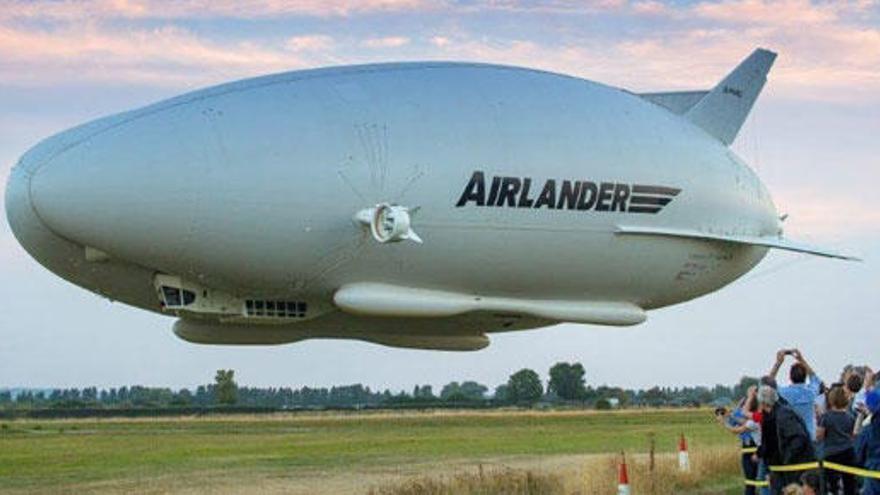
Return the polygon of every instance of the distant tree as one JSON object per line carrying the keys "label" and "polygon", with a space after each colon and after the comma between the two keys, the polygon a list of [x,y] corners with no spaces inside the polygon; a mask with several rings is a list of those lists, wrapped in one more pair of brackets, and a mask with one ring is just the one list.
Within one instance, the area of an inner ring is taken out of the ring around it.
{"label": "distant tree", "polygon": [[505,382],[505,384],[501,384],[496,387],[494,391],[493,398],[496,402],[504,403],[509,402],[509,393],[508,386]]}
{"label": "distant tree", "polygon": [[176,406],[188,406],[192,404],[193,400],[192,394],[189,390],[184,388],[174,395],[169,404]]}
{"label": "distant tree", "polygon": [[757,386],[759,383],[759,379],[754,377],[743,376],[739,381],[732,389],[733,395],[730,399],[735,399],[745,397],[747,393],[749,387],[753,386]]}
{"label": "distant tree", "polygon": [[84,402],[93,403],[97,402],[98,398],[98,391],[96,387],[87,387],[82,390],[82,399]]}
{"label": "distant tree", "polygon": [[510,376],[507,385],[507,393],[510,402],[516,403],[533,404],[539,400],[543,394],[543,387],[540,379],[537,373],[530,369],[523,369]]}
{"label": "distant tree", "polygon": [[488,389],[486,386],[473,381],[466,381],[462,383],[456,382],[451,382],[445,385],[441,391],[440,398],[447,401],[476,401],[483,400]]}
{"label": "distant tree", "polygon": [[[711,394],[713,399],[726,398],[732,398],[734,394],[734,390],[730,387],[719,384],[712,389]],[[705,402],[711,401],[712,399],[710,400]]]}
{"label": "distant tree", "polygon": [[433,390],[431,385],[424,385],[420,386],[416,385],[413,392],[413,399],[432,400],[437,398],[434,395]]}
{"label": "distant tree", "polygon": [[[712,391],[708,390],[708,388],[700,386],[695,388],[693,396],[690,402],[698,405],[711,403],[715,397]],[[723,387],[724,390],[727,390],[727,387]]]}
{"label": "distant tree", "polygon": [[595,408],[598,410],[610,410],[612,407],[611,403],[608,399],[604,398],[601,398],[595,402]]}
{"label": "distant tree", "polygon": [[461,399],[461,386],[456,380],[447,384],[441,389],[440,396],[441,400],[452,400],[457,398]]}
{"label": "distant tree", "polygon": [[489,388],[479,383],[472,381],[465,381],[460,386],[460,392],[467,400],[483,400]]}
{"label": "distant tree", "polygon": [[205,406],[209,404],[211,399],[210,397],[211,395],[208,390],[208,387],[204,385],[201,385],[197,387],[194,399],[195,404],[201,406]]}
{"label": "distant tree", "polygon": [[641,394],[641,398],[644,403],[649,406],[656,407],[666,405],[669,400],[669,393],[665,390],[655,386],[645,391]]}
{"label": "distant tree", "polygon": [[231,405],[236,403],[237,399],[237,385],[234,379],[234,370],[217,370],[215,377],[214,390],[214,398],[217,403],[225,405]]}
{"label": "distant tree", "polygon": [[580,363],[569,364],[564,362],[559,362],[549,369],[550,379],[548,385],[548,392],[554,393],[559,397],[566,400],[582,400],[586,397],[585,378],[585,371],[583,367]]}
{"label": "distant tree", "polygon": [[131,401],[130,390],[127,386],[124,386],[119,389],[117,393],[118,401],[125,406],[129,406]]}

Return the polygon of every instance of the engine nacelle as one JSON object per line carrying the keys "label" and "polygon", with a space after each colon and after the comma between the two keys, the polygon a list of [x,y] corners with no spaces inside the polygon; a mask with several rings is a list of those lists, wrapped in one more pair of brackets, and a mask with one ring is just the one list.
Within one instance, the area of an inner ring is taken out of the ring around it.
{"label": "engine nacelle", "polygon": [[291,300],[287,299],[243,298],[203,286],[178,276],[162,274],[155,274],[154,286],[163,311],[174,315],[228,322],[241,322],[261,324],[289,324],[313,318],[328,310],[328,305],[310,303],[301,299]]}
{"label": "engine nacelle", "polygon": [[293,326],[277,326],[255,325],[243,323],[215,323],[202,320],[180,319],[174,324],[173,331],[179,338],[192,343],[220,345],[280,345],[315,338],[334,338],[355,339],[391,347],[453,351],[474,351],[482,349],[489,345],[489,338],[484,334],[440,335],[371,333],[357,332],[315,332]]}
{"label": "engine nacelle", "polygon": [[381,243],[398,242],[406,240],[411,240],[418,243],[423,243],[422,239],[414,232],[411,226],[411,215],[418,210],[387,203],[381,203],[373,207],[359,211],[355,216],[356,221],[368,227],[374,239]]}

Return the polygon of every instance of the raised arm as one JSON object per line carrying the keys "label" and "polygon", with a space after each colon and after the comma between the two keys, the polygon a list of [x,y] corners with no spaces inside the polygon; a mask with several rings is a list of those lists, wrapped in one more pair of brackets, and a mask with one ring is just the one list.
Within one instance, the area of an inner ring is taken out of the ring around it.
{"label": "raised arm", "polygon": [[753,385],[747,389],[747,394],[744,402],[742,407],[744,411],[751,411],[756,406],[757,398],[757,386]]}
{"label": "raised arm", "polygon": [[794,356],[797,361],[804,366],[808,377],[812,377],[815,376],[815,372],[809,364],[805,359],[799,349],[794,349]]}
{"label": "raised arm", "polygon": [[785,350],[779,350],[776,354],[776,360],[767,375],[775,380],[780,368],[784,362],[785,356]]}

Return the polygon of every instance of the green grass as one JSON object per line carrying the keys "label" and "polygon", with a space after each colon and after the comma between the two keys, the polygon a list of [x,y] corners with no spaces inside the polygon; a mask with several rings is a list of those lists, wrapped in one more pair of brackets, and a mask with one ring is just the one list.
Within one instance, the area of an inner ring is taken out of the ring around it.
{"label": "green grass", "polygon": [[9,428],[0,429],[0,493],[7,490],[24,491],[58,490],[129,483],[128,487],[156,478],[210,477],[219,472],[225,477],[294,477],[305,474],[331,476],[426,463],[467,462],[562,455],[618,452],[647,453],[649,435],[654,435],[658,452],[675,452],[679,433],[685,433],[693,449],[735,445],[735,438],[718,427],[708,410],[680,411],[570,412],[461,412],[323,415],[308,414],[197,419],[18,421],[5,422]]}

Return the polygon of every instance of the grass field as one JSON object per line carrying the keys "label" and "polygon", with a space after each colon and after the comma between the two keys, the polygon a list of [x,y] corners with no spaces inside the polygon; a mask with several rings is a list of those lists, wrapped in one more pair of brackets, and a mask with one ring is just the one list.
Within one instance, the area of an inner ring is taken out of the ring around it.
{"label": "grass field", "polygon": [[[450,411],[407,413],[296,414],[195,418],[11,421],[0,424],[0,493],[92,492],[203,493],[364,493],[372,488],[424,476],[442,476],[479,469],[515,468],[565,473],[577,485],[585,470],[614,469],[604,454],[625,451],[638,462],[647,451],[651,434],[655,437],[659,462],[671,463],[679,434],[685,432],[696,460],[701,451],[728,452],[733,466],[708,478],[714,488],[704,488],[703,493],[722,493],[738,486],[735,458],[736,439],[719,428],[708,410],[591,412],[577,411],[498,411],[488,412]],[[615,487],[594,487],[587,489],[591,493],[615,493]]]}

